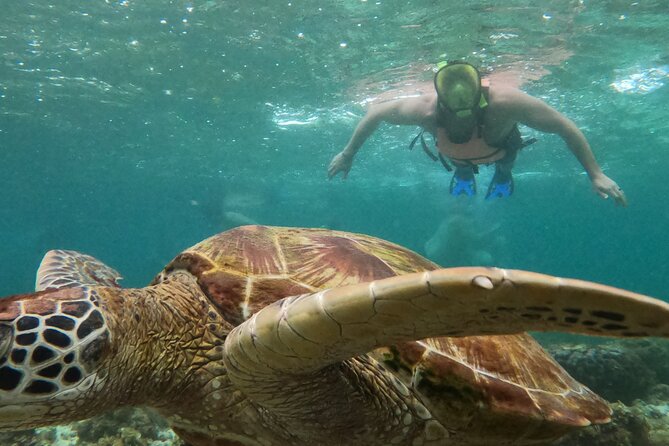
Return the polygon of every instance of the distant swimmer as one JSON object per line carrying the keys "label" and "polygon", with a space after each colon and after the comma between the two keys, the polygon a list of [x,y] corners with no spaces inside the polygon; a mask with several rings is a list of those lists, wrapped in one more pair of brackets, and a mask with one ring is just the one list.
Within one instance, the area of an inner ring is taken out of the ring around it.
{"label": "distant swimmer", "polygon": [[[587,172],[594,189],[602,198],[612,197],[616,204],[626,206],[627,200],[621,188],[601,170],[584,135],[572,121],[541,100],[527,94],[514,87],[493,83],[481,78],[479,71],[469,63],[457,61],[442,64],[434,78],[434,92],[416,97],[406,97],[372,105],[355,130],[346,147],[331,160],[327,177],[332,178],[341,172],[343,179],[347,177],[356,153],[382,122],[399,125],[417,125],[423,129],[411,144],[411,148],[419,141],[426,153],[434,160],[440,160],[446,169],[454,172],[450,185],[451,195],[474,195],[476,191],[475,174],[481,164],[495,164],[495,172],[486,194],[486,199],[511,196],[514,189],[512,170],[518,151],[535,140],[522,140],[518,127],[519,123],[540,131],[559,135]],[[434,136],[438,150],[436,154],[429,148],[423,137],[425,130]]]}

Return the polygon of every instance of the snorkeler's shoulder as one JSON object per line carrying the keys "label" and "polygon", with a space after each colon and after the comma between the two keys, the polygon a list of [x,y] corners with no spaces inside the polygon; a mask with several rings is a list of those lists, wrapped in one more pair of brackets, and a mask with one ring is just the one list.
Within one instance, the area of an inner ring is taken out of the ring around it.
{"label": "snorkeler's shoulder", "polygon": [[523,92],[517,88],[509,85],[499,84],[495,83],[495,84],[490,85],[488,92],[488,101],[490,104],[503,105],[507,103],[515,101]]}
{"label": "snorkeler's shoulder", "polygon": [[421,120],[432,118],[436,110],[437,98],[436,94],[420,94],[422,95],[399,98],[388,106],[393,108],[396,113],[402,116]]}
{"label": "snorkeler's shoulder", "polygon": [[490,87],[488,95],[488,103],[490,107],[500,112],[509,112],[524,106],[526,104],[533,101],[533,98],[529,95],[516,87],[503,85],[496,85]]}
{"label": "snorkeler's shoulder", "polygon": [[437,97],[437,93],[425,93],[421,94],[401,97],[397,98],[396,103],[406,107],[415,108],[421,108],[431,106],[436,106]]}

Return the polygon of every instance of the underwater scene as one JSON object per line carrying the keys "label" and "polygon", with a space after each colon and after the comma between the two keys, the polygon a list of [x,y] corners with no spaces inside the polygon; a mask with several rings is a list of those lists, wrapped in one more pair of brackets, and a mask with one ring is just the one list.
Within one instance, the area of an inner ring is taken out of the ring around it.
{"label": "underwater scene", "polygon": [[[463,270],[473,301],[450,309],[453,340],[482,335],[467,351],[483,351],[481,360],[456,358],[460,373],[394,348],[364,360],[347,359],[385,344],[377,339],[415,341],[392,331],[373,339],[371,316],[352,341],[341,324],[328,348],[285,346],[291,361],[264,364],[255,349],[233,374],[225,335],[271,301],[296,295],[423,270],[401,246],[443,267],[499,267],[603,284],[669,302],[669,158],[669,2],[665,0],[498,0],[169,0],[3,1],[0,25],[0,297],[0,356],[0,445],[116,446],[359,445],[450,445],[669,446],[669,345],[665,304],[624,294],[608,308],[608,293],[591,284],[561,282],[546,292],[541,278],[522,274],[504,280],[540,299],[516,319],[493,316],[478,298],[497,285],[494,270]],[[292,252],[311,274],[285,290],[248,271],[290,264]],[[341,371],[363,389],[347,400],[349,419],[336,410],[344,394],[313,377],[322,368]],[[263,228],[251,227],[203,244],[171,262],[181,252],[218,233],[249,224],[315,230],[280,230],[265,243]],[[362,409],[360,393],[386,405],[381,395],[401,411],[377,420]],[[438,421],[438,411],[460,414],[480,410],[498,414],[477,423]],[[439,314],[395,315],[419,334]],[[493,337],[527,331],[546,349],[529,348],[530,338],[503,338],[489,354]],[[373,365],[382,363],[398,377],[366,380]],[[201,357],[179,348],[184,339],[212,347]],[[271,376],[280,390],[268,395],[258,377]],[[363,288],[352,288],[349,301],[364,302]],[[242,246],[239,260],[218,246]],[[397,294],[413,300],[411,286],[399,284]],[[533,385],[545,390],[547,402],[525,389]],[[159,375],[171,390],[150,388]],[[319,435],[302,434],[299,417]],[[567,372],[551,375],[553,357]],[[564,296],[563,316],[549,316]],[[263,282],[266,294],[257,297],[251,285]],[[182,304],[160,299],[161,293],[183,299]],[[250,326],[248,346],[261,338]],[[312,377],[302,389],[297,371]],[[466,319],[468,308],[476,309],[481,318]],[[497,312],[515,314],[516,308],[497,306]],[[423,397],[406,396],[413,385]],[[515,391],[499,390],[513,380]]]}

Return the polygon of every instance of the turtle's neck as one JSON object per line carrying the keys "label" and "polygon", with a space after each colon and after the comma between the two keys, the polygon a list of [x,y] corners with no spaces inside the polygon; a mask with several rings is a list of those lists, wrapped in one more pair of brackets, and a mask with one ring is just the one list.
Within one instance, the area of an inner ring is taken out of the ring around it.
{"label": "turtle's neck", "polygon": [[225,378],[225,371],[222,360],[222,345],[231,327],[212,307],[192,276],[186,273],[176,273],[158,285],[139,289],[111,290],[103,304],[109,314],[114,352],[111,356],[109,390],[122,405],[133,405],[148,406],[167,412],[202,404],[202,393],[207,383]]}

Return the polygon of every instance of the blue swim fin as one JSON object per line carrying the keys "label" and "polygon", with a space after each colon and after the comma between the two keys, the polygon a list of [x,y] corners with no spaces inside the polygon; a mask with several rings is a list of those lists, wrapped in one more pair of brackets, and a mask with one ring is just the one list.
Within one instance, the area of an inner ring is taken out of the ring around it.
{"label": "blue swim fin", "polygon": [[464,194],[468,196],[474,196],[476,193],[476,184],[473,171],[469,168],[457,168],[451,180],[449,191],[451,195],[456,196]]}
{"label": "blue swim fin", "polygon": [[514,183],[513,178],[510,172],[506,173],[503,173],[497,168],[488,188],[485,198],[486,200],[492,198],[503,198],[511,196],[514,191]]}

